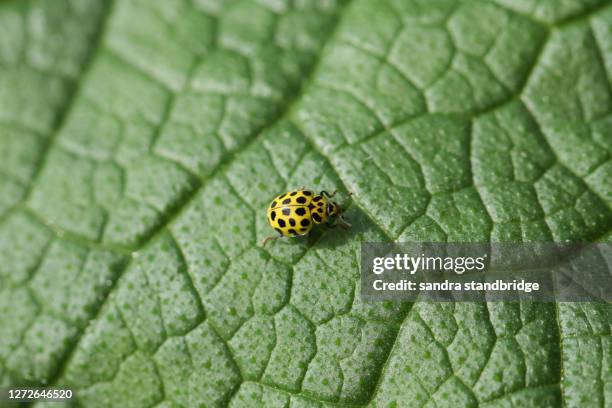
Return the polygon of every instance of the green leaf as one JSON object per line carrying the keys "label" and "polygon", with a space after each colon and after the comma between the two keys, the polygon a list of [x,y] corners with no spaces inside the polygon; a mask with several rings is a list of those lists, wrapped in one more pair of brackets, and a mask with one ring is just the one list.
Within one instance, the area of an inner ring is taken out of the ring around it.
{"label": "green leaf", "polygon": [[[363,303],[359,291],[359,247],[363,241],[609,241],[612,229],[612,8],[607,1],[427,1],[139,0],[7,0],[0,2],[0,270],[0,386],[49,385],[74,388],[79,406],[165,407],[474,406],[533,406],[604,407],[612,400],[612,310],[609,304],[454,303]],[[273,195],[300,186],[354,194],[346,217],[354,224],[350,231],[316,232],[310,239],[278,240],[261,249],[259,242],[271,233],[264,210]]]}

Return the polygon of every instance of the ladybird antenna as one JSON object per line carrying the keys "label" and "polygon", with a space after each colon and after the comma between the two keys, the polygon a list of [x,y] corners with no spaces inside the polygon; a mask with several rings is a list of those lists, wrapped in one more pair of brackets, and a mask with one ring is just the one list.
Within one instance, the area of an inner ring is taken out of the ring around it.
{"label": "ladybird antenna", "polygon": [[341,206],[340,206],[343,211],[345,207],[353,193],[348,191],[346,199],[342,202]]}

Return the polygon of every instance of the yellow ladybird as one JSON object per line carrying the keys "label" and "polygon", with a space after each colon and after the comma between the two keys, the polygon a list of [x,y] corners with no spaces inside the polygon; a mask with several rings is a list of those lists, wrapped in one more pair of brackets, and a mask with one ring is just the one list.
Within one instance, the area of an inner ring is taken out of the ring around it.
{"label": "yellow ladybird", "polygon": [[351,227],[342,217],[343,210],[341,206],[330,200],[335,195],[334,191],[331,195],[324,190],[317,194],[303,188],[300,189],[282,194],[274,198],[267,209],[267,219],[272,228],[276,230],[279,235],[267,237],[263,242],[264,246],[268,241],[281,237],[291,237],[305,235],[310,232],[314,224],[321,224],[325,223],[328,227],[334,227],[340,225],[345,228]]}

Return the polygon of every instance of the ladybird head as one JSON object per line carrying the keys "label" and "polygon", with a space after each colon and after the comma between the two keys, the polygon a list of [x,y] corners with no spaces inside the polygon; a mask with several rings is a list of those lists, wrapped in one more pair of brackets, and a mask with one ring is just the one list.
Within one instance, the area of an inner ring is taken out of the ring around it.
{"label": "ladybird head", "polygon": [[342,208],[338,203],[331,201],[328,204],[328,216],[331,218],[340,216],[342,213]]}
{"label": "ladybird head", "polygon": [[[329,201],[328,210],[328,215],[330,219],[335,219],[338,224],[342,227],[346,229],[350,228],[351,224],[346,221],[343,216],[343,213],[346,207],[345,203],[342,205],[332,201]],[[349,192],[348,196],[352,195]]]}

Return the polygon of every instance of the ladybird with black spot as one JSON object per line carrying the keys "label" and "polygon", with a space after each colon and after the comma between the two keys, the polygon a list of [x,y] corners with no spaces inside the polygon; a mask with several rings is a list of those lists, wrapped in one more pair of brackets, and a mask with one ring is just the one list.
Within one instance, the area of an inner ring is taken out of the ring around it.
{"label": "ladybird with black spot", "polygon": [[314,225],[325,223],[330,228],[340,225],[348,229],[351,225],[347,223],[342,216],[342,209],[343,207],[330,200],[334,196],[335,192],[330,194],[325,191],[316,194],[309,190],[300,187],[300,189],[282,194],[274,198],[268,209],[268,222],[279,235],[266,238],[262,245],[271,240],[281,237],[290,237],[309,234]]}

